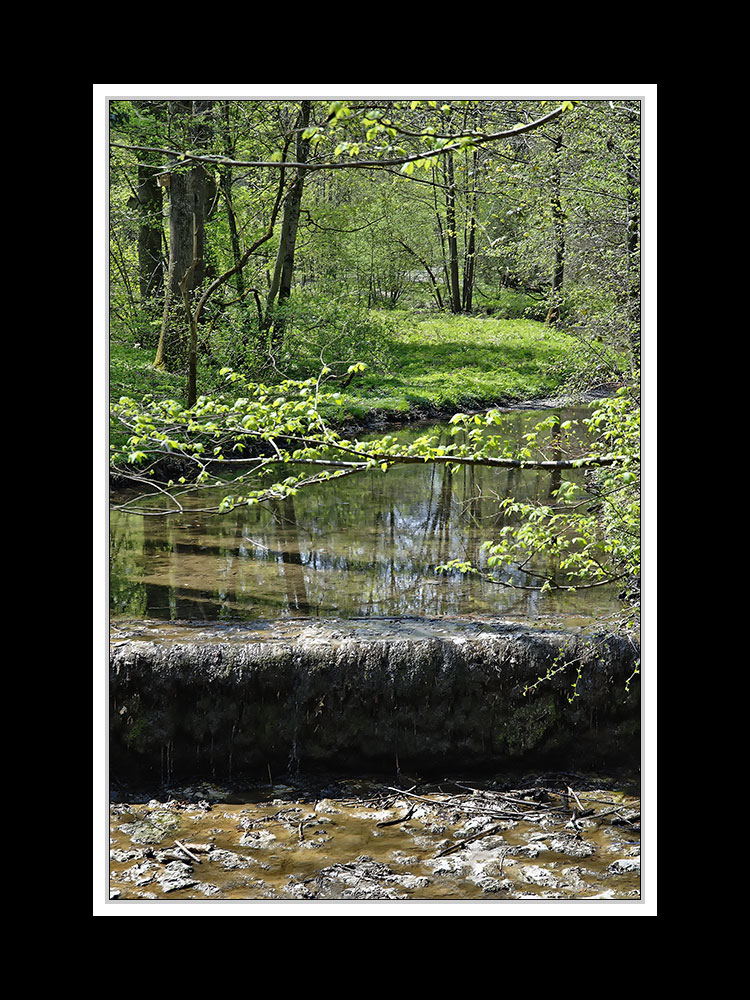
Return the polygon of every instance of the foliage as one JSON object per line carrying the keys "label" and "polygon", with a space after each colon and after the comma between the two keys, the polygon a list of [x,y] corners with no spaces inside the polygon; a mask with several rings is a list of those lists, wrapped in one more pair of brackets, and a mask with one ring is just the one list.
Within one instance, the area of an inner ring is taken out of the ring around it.
{"label": "foliage", "polygon": [[320,293],[300,291],[294,294],[275,310],[275,315],[284,315],[286,333],[281,350],[275,361],[278,368],[287,375],[299,378],[308,377],[318,372],[323,365],[331,366],[333,370],[341,372],[353,362],[362,362],[375,372],[386,371],[390,366],[395,325],[387,315],[348,301],[341,296],[335,297]]}
{"label": "foliage", "polygon": [[[597,587],[617,581],[640,582],[640,409],[636,383],[622,388],[612,397],[602,400],[583,422],[590,438],[586,459],[594,463],[583,483],[565,479],[552,493],[552,502],[522,502],[510,496],[499,501],[499,512],[510,522],[498,530],[498,537],[483,544],[494,582],[542,591]],[[560,422],[554,414],[525,435],[526,443],[519,456],[530,460],[540,447],[542,433],[547,432],[544,448],[552,446],[558,455],[565,447],[565,434],[570,431],[573,421]],[[438,568],[442,572],[479,573],[474,564],[455,560]],[[524,569],[534,559],[537,563],[540,557],[547,557],[549,569],[545,574]],[[617,461],[605,466],[603,459],[617,455]],[[459,414],[453,420],[460,425],[466,418]]]}

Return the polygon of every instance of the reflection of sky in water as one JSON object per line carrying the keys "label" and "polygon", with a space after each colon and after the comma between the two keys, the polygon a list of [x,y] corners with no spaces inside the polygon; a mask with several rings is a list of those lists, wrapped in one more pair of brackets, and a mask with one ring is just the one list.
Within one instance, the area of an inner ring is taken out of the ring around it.
{"label": "reflection of sky in water", "polygon": [[[399,467],[343,478],[329,485],[301,491],[296,497],[219,516],[189,513],[166,519],[142,518],[113,511],[110,520],[111,549],[110,582],[112,616],[172,619],[248,619],[295,615],[346,616],[429,616],[470,614],[527,617],[565,615],[604,616],[615,610],[616,586],[572,594],[517,591],[468,576],[436,574],[435,566],[453,559],[469,560],[481,568],[487,565],[481,542],[495,537],[504,521],[497,515],[497,499],[506,496],[547,501],[556,483],[548,473],[464,467],[452,476],[447,468],[428,464]],[[547,413],[509,412],[502,429],[515,439]],[[514,582],[529,584],[527,576],[515,574]],[[583,414],[560,411],[562,419]]]}

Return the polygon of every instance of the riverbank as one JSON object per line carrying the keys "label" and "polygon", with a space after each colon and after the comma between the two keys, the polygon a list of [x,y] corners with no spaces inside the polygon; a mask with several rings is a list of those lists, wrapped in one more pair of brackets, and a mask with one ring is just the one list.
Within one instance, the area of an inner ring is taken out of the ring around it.
{"label": "riverbank", "polygon": [[[532,320],[408,313],[391,318],[391,332],[381,358],[339,390],[342,404],[327,414],[333,424],[350,428],[385,426],[398,422],[448,417],[456,412],[523,403],[528,404],[549,397],[570,396],[573,385],[577,394],[600,391],[617,379],[620,361],[597,345],[595,352],[576,335]],[[154,350],[113,340],[110,346],[110,398],[139,398],[149,392],[157,397],[181,399],[185,391],[185,375],[161,373],[152,368]],[[220,365],[209,366],[203,360],[198,377],[199,394],[220,394],[226,402],[232,400],[232,387],[219,375]],[[318,375],[318,366],[307,371],[260,373],[264,382],[271,384],[289,376],[306,377]],[[113,424],[110,443],[117,444],[122,432]],[[337,391],[335,378],[326,385],[330,391]]]}
{"label": "riverbank", "polygon": [[615,355],[594,357],[573,334],[530,320],[441,315],[434,317],[419,317],[402,326],[394,346],[391,371],[363,373],[342,394],[339,422],[368,426],[406,420],[450,417],[453,413],[521,403],[528,405],[549,397],[571,396],[571,385],[576,384],[576,395],[611,384],[618,370]]}

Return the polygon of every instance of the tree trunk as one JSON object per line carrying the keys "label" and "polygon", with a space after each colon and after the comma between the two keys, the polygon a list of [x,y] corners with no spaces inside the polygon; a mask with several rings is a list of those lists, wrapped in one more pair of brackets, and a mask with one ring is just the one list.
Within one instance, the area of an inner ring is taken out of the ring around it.
{"label": "tree trunk", "polygon": [[636,366],[640,363],[641,345],[640,234],[640,212],[638,192],[639,186],[639,175],[637,164],[628,161],[626,176],[627,222],[628,305],[629,338],[634,362]]}
{"label": "tree trunk", "polygon": [[561,201],[561,172],[558,158],[562,145],[562,132],[554,142],[554,165],[552,173],[551,209],[553,225],[554,241],[554,259],[550,295],[550,302],[546,322],[550,326],[559,321],[561,313],[565,257],[565,216]]}
{"label": "tree trunk", "polygon": [[468,213],[468,237],[466,241],[463,281],[462,303],[463,311],[467,313],[471,312],[473,303],[473,289],[475,268],[476,238],[477,185],[476,180],[478,157],[476,149],[472,156],[473,176],[473,183],[471,195],[471,202]]}
{"label": "tree trunk", "polygon": [[433,287],[433,291],[438,309],[443,310],[443,303],[438,282],[428,262],[400,238],[396,237],[397,242],[405,249],[417,259],[427,272]]}
{"label": "tree trunk", "polygon": [[[279,350],[283,343],[285,328],[284,316],[274,316],[274,307],[283,303],[290,296],[292,284],[297,233],[306,171],[299,167],[293,182],[285,200],[280,239],[274,272],[267,300],[265,325],[270,335],[270,350],[273,355]],[[302,136],[309,124],[311,107],[311,100],[302,101],[297,123],[296,162],[307,163],[310,141]]]}
{"label": "tree trunk", "polygon": [[[165,292],[165,307],[158,349],[154,367],[173,372],[183,365],[186,359],[186,337],[187,325],[183,294],[187,294],[189,302],[206,276],[205,245],[205,223],[214,202],[216,186],[212,177],[200,164],[184,169],[178,169],[168,175],[169,207],[170,275]],[[207,137],[207,125],[205,116],[212,102],[202,101],[170,102],[170,113],[184,132],[184,141],[191,146],[205,144]]]}
{"label": "tree trunk", "polygon": [[444,167],[446,184],[446,222],[448,253],[448,268],[451,311],[456,314],[461,312],[461,295],[459,277],[457,230],[456,226],[455,188],[453,152],[446,154]]}
{"label": "tree trunk", "polygon": [[[130,207],[137,211],[140,219],[137,244],[140,307],[152,319],[164,294],[164,255],[163,250],[164,238],[162,213],[163,207],[163,192],[157,180],[156,154],[142,153],[154,166],[141,162],[137,168],[137,189],[128,203]],[[166,106],[161,102],[133,101],[134,106],[142,110],[147,104],[149,112],[159,121],[165,120]]]}
{"label": "tree trunk", "polygon": [[440,242],[442,261],[443,276],[449,302],[450,300],[450,282],[447,262],[444,232],[438,202],[437,190],[438,186],[436,167],[432,166],[432,173],[433,204],[436,224]]}
{"label": "tree trunk", "polygon": [[[233,179],[231,167],[221,168],[219,183],[226,207],[233,258],[235,263],[239,261],[242,254],[232,194]],[[235,148],[231,133],[230,116],[230,101],[224,101],[222,105],[221,133],[224,154],[228,159],[233,159],[235,155]],[[239,296],[244,295],[244,276],[241,268],[236,271],[236,289]]]}
{"label": "tree trunk", "polygon": [[154,169],[139,163],[138,170],[138,186],[135,198],[131,200],[140,215],[140,222],[138,234],[138,263],[139,285],[141,305],[147,308],[153,300],[162,296],[164,285],[162,244],[163,240],[162,221],[162,191],[157,182]]}

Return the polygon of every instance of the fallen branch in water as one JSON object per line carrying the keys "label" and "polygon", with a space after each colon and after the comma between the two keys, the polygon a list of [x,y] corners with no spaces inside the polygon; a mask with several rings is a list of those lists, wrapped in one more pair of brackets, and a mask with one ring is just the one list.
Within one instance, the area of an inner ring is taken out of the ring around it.
{"label": "fallen branch in water", "polygon": [[474,841],[490,835],[504,829],[503,824],[499,824],[479,832],[454,844],[435,855],[436,859],[451,853],[460,849],[466,845]]}
{"label": "fallen branch in water", "polygon": [[381,827],[386,827],[402,823],[408,820],[414,813],[416,806],[412,805],[404,816],[393,820],[383,821],[376,823],[376,826]]}
{"label": "fallen branch in water", "polygon": [[179,840],[175,840],[175,845],[183,851],[193,860],[200,865],[202,862],[200,858],[199,858],[181,842]]}

